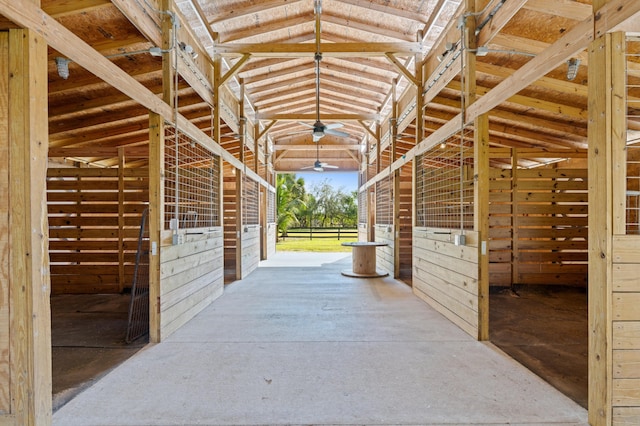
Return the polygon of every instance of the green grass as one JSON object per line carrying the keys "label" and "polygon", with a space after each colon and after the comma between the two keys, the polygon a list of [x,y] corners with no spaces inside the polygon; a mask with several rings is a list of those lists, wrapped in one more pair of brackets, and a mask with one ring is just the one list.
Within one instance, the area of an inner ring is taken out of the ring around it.
{"label": "green grass", "polygon": [[341,243],[351,241],[357,241],[357,238],[345,238],[343,237],[339,240],[331,238],[315,238],[311,240],[308,238],[297,238],[287,237],[284,241],[282,240],[276,243],[276,250],[281,251],[293,251],[316,252],[351,252],[351,247],[345,247],[341,245]]}

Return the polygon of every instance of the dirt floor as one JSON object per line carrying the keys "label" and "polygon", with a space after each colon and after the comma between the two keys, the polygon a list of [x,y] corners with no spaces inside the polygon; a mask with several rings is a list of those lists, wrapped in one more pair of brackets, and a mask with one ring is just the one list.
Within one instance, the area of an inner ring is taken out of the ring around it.
{"label": "dirt floor", "polygon": [[84,389],[89,386],[113,368],[131,356],[147,344],[146,337],[127,345],[124,340],[126,332],[130,295],[58,295],[51,297],[52,323],[52,352],[53,406],[54,412]]}
{"label": "dirt floor", "polygon": [[586,409],[588,401],[588,314],[586,289],[550,286],[523,286],[515,288],[515,293],[508,289],[492,289],[490,297],[490,336],[491,342]]}

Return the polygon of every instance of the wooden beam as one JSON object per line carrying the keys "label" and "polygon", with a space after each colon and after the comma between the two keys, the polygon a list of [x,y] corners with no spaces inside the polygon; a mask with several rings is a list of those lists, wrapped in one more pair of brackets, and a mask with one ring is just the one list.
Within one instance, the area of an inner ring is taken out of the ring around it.
{"label": "wooden beam", "polygon": [[209,22],[210,25],[216,24],[250,15],[258,12],[262,12],[270,9],[294,4],[303,0],[261,0],[261,1],[253,3],[249,6],[243,7],[232,6],[222,12],[215,15]]}
{"label": "wooden beam", "polygon": [[246,27],[240,27],[240,29],[233,31],[223,32],[220,37],[221,43],[229,43],[257,36],[264,36],[268,34],[282,30],[284,28],[290,28],[309,23],[312,18],[312,14],[308,12],[293,16],[287,16],[281,19],[273,20],[266,22],[261,22],[260,25],[253,25]]}
{"label": "wooden beam", "polygon": [[44,11],[51,16],[57,19],[65,16],[77,14],[94,10],[103,7],[107,5],[111,5],[111,1],[105,0],[75,0],[73,1],[63,1],[47,2],[44,8]]}
{"label": "wooden beam", "polygon": [[636,1],[620,0],[610,0],[601,8],[597,10],[595,22],[595,37],[599,37],[608,32],[614,31],[631,30],[638,32],[638,21],[640,14],[640,2]]}
{"label": "wooden beam", "polygon": [[409,80],[409,82],[416,86],[420,83],[412,73],[395,57],[393,53],[386,53],[385,55],[396,67],[400,72],[403,75]]}
{"label": "wooden beam", "polygon": [[593,13],[592,7],[588,4],[579,2],[572,0],[528,0],[522,8],[534,11],[563,17],[569,19],[582,21],[589,18]]}
{"label": "wooden beam", "polygon": [[[287,150],[294,151],[309,151],[311,150],[315,152],[315,146],[310,144],[283,144],[280,142],[274,145],[274,150],[277,151]],[[321,143],[320,149],[336,151],[344,150],[345,151],[360,151],[360,144],[346,144],[330,143],[332,144]]]}
{"label": "wooden beam", "polygon": [[396,7],[388,5],[389,1],[383,4],[372,2],[364,2],[361,0],[338,0],[341,3],[347,4],[369,10],[372,10],[399,17],[405,19],[417,22],[424,23],[426,22],[423,14],[415,13],[414,10],[407,8]]}
{"label": "wooden beam", "polygon": [[364,121],[366,120],[358,120],[358,121],[361,125],[371,137],[375,139],[376,137],[376,133],[370,129],[369,125]]}
{"label": "wooden beam", "polygon": [[216,83],[219,85],[223,85],[231,78],[239,72],[242,68],[248,62],[251,57],[251,54],[244,54],[221,78],[219,82]]}
{"label": "wooden beam", "polygon": [[[320,49],[324,57],[353,57],[382,56],[388,53],[409,54],[414,54],[421,51],[420,44],[413,42],[402,42],[398,43],[321,43]],[[292,44],[288,43],[276,44],[261,43],[253,44],[229,43],[227,44],[218,44],[213,47],[213,54],[232,55],[240,55],[249,53],[256,57],[313,57],[315,53],[316,47],[312,44]]]}
{"label": "wooden beam", "polygon": [[277,120],[272,120],[263,128],[265,129],[260,130],[256,137],[256,140],[258,140],[264,136],[277,122]]}
{"label": "wooden beam", "polygon": [[[325,13],[322,17],[323,21],[348,28],[351,30],[356,30],[369,33],[376,35],[381,35],[390,38],[405,41],[411,41],[412,37],[404,32],[391,29],[378,25],[374,22],[367,22],[356,19],[357,15],[352,15],[348,18]],[[418,16],[420,15],[416,14],[414,15]]]}
{"label": "wooden beam", "polygon": [[510,97],[516,94],[538,78],[543,76],[574,55],[584,49],[593,38],[593,18],[589,18],[579,24],[544,51],[524,65],[517,71],[499,84],[486,95],[468,108],[465,119],[466,123],[474,119],[483,113],[491,110]]}
{"label": "wooden beam", "polygon": [[[288,114],[280,114],[260,113],[257,114],[257,119],[262,120],[293,121],[315,121],[315,114],[308,113]],[[321,120],[328,121],[352,120],[356,121],[361,120],[370,121],[379,119],[379,114],[346,114],[321,114]]]}

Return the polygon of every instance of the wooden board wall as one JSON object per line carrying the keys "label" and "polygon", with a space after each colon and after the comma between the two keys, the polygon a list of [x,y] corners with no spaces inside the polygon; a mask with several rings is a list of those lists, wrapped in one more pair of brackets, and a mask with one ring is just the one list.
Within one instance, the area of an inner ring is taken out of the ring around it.
{"label": "wooden board wall", "polygon": [[161,251],[160,277],[161,281],[160,300],[160,316],[162,339],[166,338],[223,293],[224,277],[223,231],[221,227],[202,234],[185,234],[185,240],[183,244],[171,245],[169,237],[163,244]]}
{"label": "wooden board wall", "polygon": [[236,177],[232,175],[228,176],[225,172],[223,190],[223,215],[224,237],[224,268],[227,282],[236,280],[236,262],[237,240],[237,223],[236,218],[237,216]]}
{"label": "wooden board wall", "polygon": [[399,254],[398,258],[399,262],[398,268],[400,277],[410,277],[412,273],[412,214],[413,208],[412,185],[412,177],[413,163],[409,162],[402,167],[400,175],[400,182],[398,188],[397,200],[398,204],[398,231],[397,242],[399,250]]}
{"label": "wooden board wall", "polygon": [[276,253],[277,223],[268,223],[267,226],[266,239],[267,237],[267,259]]}
{"label": "wooden board wall", "polygon": [[376,260],[378,270],[384,270],[394,277],[395,263],[394,255],[395,251],[395,245],[393,225],[375,225],[375,241],[378,242],[387,244],[387,246],[381,246],[376,249]]}
{"label": "wooden board wall", "polygon": [[149,197],[148,169],[140,168],[105,169],[91,168],[53,168],[48,170],[47,191],[50,232],[50,253],[52,290],[53,294],[70,293],[118,293],[131,285],[134,270],[141,215],[148,205]]}
{"label": "wooden board wall", "polygon": [[259,225],[247,225],[243,227],[241,235],[242,240],[241,269],[241,277],[246,277],[257,268],[260,260],[260,229]]}
{"label": "wooden board wall", "polygon": [[513,284],[556,285],[586,286],[588,263],[588,223],[588,188],[587,169],[518,169],[515,174],[509,169],[490,169],[490,268],[490,286],[509,286]]}
{"label": "wooden board wall", "polygon": [[475,338],[478,334],[478,233],[466,231],[466,245],[457,247],[454,243],[454,231],[450,234],[440,234],[426,228],[414,228],[413,237],[413,289],[414,293],[465,331]]}

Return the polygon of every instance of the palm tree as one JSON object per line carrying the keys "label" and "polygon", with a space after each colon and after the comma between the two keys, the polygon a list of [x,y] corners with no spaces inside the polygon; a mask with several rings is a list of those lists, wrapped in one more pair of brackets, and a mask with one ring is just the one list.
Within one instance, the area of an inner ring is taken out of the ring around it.
{"label": "palm tree", "polygon": [[302,207],[306,207],[306,194],[303,178],[296,178],[296,174],[278,174],[276,178],[277,214],[277,224],[279,233],[285,236],[289,227],[293,224],[298,225],[300,222],[298,216]]}

